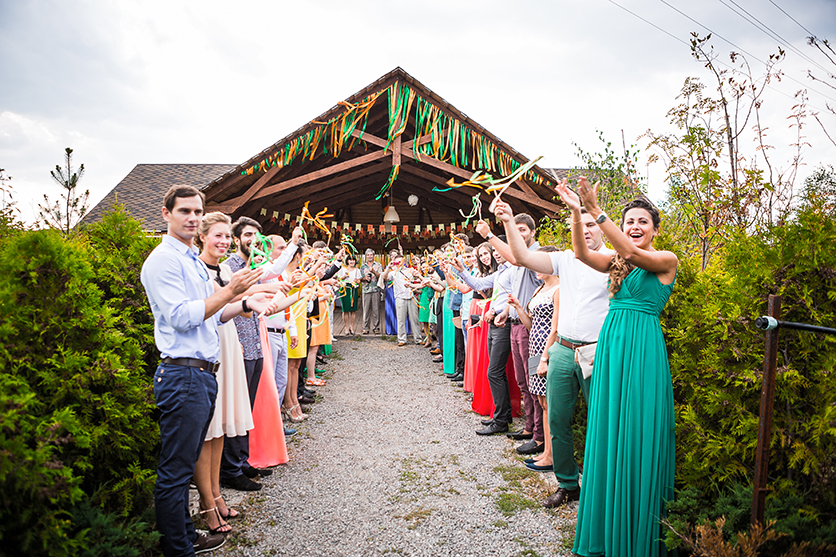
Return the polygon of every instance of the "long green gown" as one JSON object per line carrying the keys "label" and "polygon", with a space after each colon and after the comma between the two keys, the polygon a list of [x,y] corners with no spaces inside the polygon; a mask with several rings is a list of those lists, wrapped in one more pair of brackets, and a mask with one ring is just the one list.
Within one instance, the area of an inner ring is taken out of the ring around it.
{"label": "long green gown", "polygon": [[671,376],[665,343],[658,319],[670,296],[674,284],[662,285],[655,274],[635,267],[624,280],[620,289],[611,300],[608,314],[601,329],[591,379],[587,435],[580,503],[573,551],[581,556],[640,557],[666,555],[663,531],[658,519],[665,516],[666,501],[673,501],[675,453],[675,425]]}

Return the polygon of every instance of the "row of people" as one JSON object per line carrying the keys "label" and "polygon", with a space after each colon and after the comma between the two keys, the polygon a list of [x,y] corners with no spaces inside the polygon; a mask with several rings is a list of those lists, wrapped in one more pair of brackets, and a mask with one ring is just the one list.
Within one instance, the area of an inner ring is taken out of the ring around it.
{"label": "row of people", "polygon": [[[232,528],[228,521],[241,515],[226,505],[219,487],[248,491],[262,489],[256,478],[271,475],[270,467],[288,461],[286,438],[296,432],[285,428],[283,418],[296,424],[306,418],[302,404],[314,404],[315,387],[326,383],[316,376],[320,349],[331,344],[331,319],[337,272],[343,267],[324,244],[307,246],[298,227],[288,242],[278,236],[264,242],[259,222],[243,217],[234,223],[224,213],[203,214],[203,195],[190,186],[174,186],[166,193],[162,213],[169,231],[143,265],[141,277],[155,320],[155,340],[162,357],[154,378],[155,399],[160,410],[161,451],[155,493],[155,507],[164,555],[187,555],[220,547]],[[198,490],[200,513],[210,533],[197,535],[189,513],[189,483],[193,480]]]}
{"label": "row of people", "polygon": [[[574,551],[579,555],[666,554],[660,522],[665,515],[665,503],[673,498],[674,424],[671,377],[659,317],[671,293],[678,262],[674,253],[654,250],[652,243],[661,222],[656,208],[644,198],[635,200],[624,208],[620,228],[598,206],[596,189],[583,177],[575,194],[564,181],[556,191],[571,212],[573,250],[559,251],[551,246],[538,246],[534,222],[527,214],[514,215],[509,204],[499,201],[494,208],[507,236],[495,236],[486,222],[480,221],[475,229],[487,241],[472,251],[465,236],[441,248],[429,265],[406,267],[396,254],[388,274],[407,277],[406,286],[419,294],[408,299],[404,293],[404,310],[398,307],[399,326],[431,296],[435,301],[421,320],[425,328],[433,321],[438,343],[433,353],[451,380],[461,381],[465,389],[474,393],[472,408],[486,417],[477,435],[505,434],[528,442],[516,449],[522,454],[542,454],[524,461],[531,470],[554,472],[559,488],[542,503],[550,509],[580,499]],[[573,444],[572,421],[579,392],[588,402],[587,436],[584,463],[583,492]],[[509,432],[510,425],[522,406],[526,417],[522,430]],[[614,249],[603,245],[604,233]]]}

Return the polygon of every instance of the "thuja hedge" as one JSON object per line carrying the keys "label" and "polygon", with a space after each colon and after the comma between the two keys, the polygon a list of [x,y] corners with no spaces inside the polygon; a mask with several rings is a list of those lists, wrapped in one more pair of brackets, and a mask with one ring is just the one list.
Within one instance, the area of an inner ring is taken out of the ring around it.
{"label": "thuja hedge", "polygon": [[[672,523],[679,529],[724,515],[728,518],[723,532],[731,539],[735,532],[748,530],[759,415],[765,335],[754,327],[755,317],[765,314],[768,294],[782,295],[782,319],[836,328],[836,231],[832,214],[820,207],[807,206],[788,221],[755,235],[738,234],[730,239],[704,272],[698,272],[698,262],[683,256],[674,292],[662,319],[669,350],[676,408],[677,436],[677,501],[669,507]],[[836,337],[781,328],[769,471],[769,488],[766,511],[766,520],[776,520],[775,530],[787,534],[763,554],[777,554],[793,541],[836,544]]]}
{"label": "thuja hedge", "polygon": [[150,507],[159,439],[149,373],[149,358],[154,358],[150,314],[139,280],[139,268],[156,241],[145,236],[139,223],[117,208],[99,223],[67,237],[51,230],[8,232],[0,240],[0,473],[0,554],[65,555],[106,553],[136,555],[153,540],[150,525],[137,519]]}

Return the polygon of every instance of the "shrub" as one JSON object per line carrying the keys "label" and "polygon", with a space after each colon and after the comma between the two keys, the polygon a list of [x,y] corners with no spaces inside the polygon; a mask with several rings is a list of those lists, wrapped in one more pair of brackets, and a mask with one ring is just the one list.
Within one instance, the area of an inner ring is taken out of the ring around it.
{"label": "shrub", "polygon": [[71,554],[84,537],[83,532],[73,532],[71,508],[87,496],[105,513],[121,516],[149,507],[158,438],[151,387],[143,373],[143,355],[136,337],[124,332],[135,330],[130,316],[115,312],[97,285],[103,266],[94,267],[90,246],[83,237],[63,238],[55,231],[29,231],[7,238],[0,248],[0,402],[2,409],[0,481],[3,496],[0,508],[0,544],[12,554]]}
{"label": "shrub", "polygon": [[[671,522],[698,524],[703,517],[713,520],[726,515],[725,532],[732,534],[748,521],[757,437],[765,335],[754,327],[754,318],[764,313],[767,294],[782,295],[782,319],[831,326],[836,322],[836,233],[834,222],[813,205],[799,212],[796,219],[767,229],[760,236],[732,235],[704,272],[699,274],[694,260],[683,257],[675,290],[661,321],[667,337],[676,405],[677,433],[677,486],[698,486],[706,495],[689,506],[671,505]],[[767,499],[767,518],[776,518],[776,531],[789,534],[773,545],[803,540],[836,543],[828,527],[836,518],[836,373],[836,337],[781,328],[769,467],[770,487],[775,492]],[[745,500],[734,514],[728,510],[737,495]],[[679,489],[678,498],[693,499],[687,490]]]}

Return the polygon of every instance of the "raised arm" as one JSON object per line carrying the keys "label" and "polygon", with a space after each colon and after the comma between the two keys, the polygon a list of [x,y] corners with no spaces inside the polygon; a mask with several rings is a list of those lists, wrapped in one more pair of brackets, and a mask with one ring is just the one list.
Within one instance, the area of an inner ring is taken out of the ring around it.
{"label": "raised arm", "polygon": [[510,205],[502,201],[496,203],[495,214],[503,223],[509,247],[516,265],[525,267],[533,271],[551,275],[554,271],[550,256],[547,252],[529,251],[519,231],[516,227],[513,220],[514,215]]}
{"label": "raised arm", "polygon": [[[643,234],[635,241],[613,222],[610,218],[606,217],[599,225],[602,231],[607,237],[614,249],[627,261],[635,266],[658,275],[662,283],[667,284],[673,281],[678,263],[676,255],[668,251],[656,251],[650,242],[653,237],[645,238]],[[580,177],[578,189],[585,207],[593,219],[599,219],[604,213],[597,204],[597,196],[598,184],[591,185],[585,177]],[[641,230],[643,218],[643,226],[653,229],[652,223],[648,223],[649,213],[644,210],[639,211],[633,210],[625,215],[629,229]],[[573,244],[574,240],[574,218],[573,220]]]}
{"label": "raised arm", "polygon": [[491,233],[489,224],[483,220],[479,220],[476,227],[476,232],[489,242],[490,245],[507,261],[513,265],[517,265],[516,259],[513,254],[509,245],[501,240]]}

